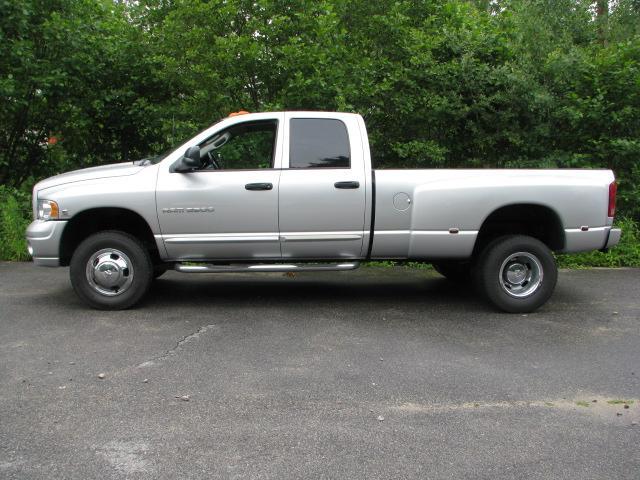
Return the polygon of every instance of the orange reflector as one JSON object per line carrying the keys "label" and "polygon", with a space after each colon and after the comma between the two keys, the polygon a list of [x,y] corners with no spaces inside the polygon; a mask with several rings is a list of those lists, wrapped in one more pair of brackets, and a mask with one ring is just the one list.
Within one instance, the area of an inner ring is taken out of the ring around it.
{"label": "orange reflector", "polygon": [[50,218],[55,219],[59,218],[59,208],[57,203],[53,201],[51,201],[50,204],[51,210],[50,214]]}
{"label": "orange reflector", "polygon": [[229,117],[233,117],[241,115],[249,114],[250,112],[242,110],[239,111],[230,113],[228,116]]}

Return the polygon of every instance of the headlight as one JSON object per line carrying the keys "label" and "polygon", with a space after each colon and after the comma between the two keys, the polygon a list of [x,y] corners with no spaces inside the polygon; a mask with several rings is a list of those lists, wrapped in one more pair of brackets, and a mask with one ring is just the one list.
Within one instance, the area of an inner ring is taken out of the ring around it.
{"label": "headlight", "polygon": [[39,200],[38,203],[37,218],[41,220],[53,220],[59,218],[59,210],[58,205],[55,201],[45,200]]}

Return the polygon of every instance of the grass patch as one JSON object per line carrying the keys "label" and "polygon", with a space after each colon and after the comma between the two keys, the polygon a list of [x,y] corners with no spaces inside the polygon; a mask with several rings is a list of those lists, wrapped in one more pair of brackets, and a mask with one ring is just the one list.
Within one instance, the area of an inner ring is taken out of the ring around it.
{"label": "grass patch", "polygon": [[589,407],[590,405],[590,403],[585,401],[575,401],[576,405],[583,407]]}
{"label": "grass patch", "polygon": [[627,400],[617,399],[613,399],[615,400],[611,400],[607,401],[608,404],[615,405],[631,405],[635,402],[632,400]]}

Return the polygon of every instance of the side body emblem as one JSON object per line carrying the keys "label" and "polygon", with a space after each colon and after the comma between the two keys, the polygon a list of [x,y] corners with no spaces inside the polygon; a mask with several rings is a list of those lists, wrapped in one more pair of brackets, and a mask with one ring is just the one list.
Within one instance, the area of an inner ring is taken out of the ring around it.
{"label": "side body emblem", "polygon": [[215,211],[214,207],[208,206],[210,207],[174,207],[162,208],[162,213],[212,213]]}

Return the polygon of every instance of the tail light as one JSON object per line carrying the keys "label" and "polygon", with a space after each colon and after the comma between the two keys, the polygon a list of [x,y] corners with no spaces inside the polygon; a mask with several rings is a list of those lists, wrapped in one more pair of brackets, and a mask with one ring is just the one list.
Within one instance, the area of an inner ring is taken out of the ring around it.
{"label": "tail light", "polygon": [[609,192],[608,213],[608,217],[614,217],[615,215],[615,205],[616,201],[617,185],[615,181],[609,184]]}

